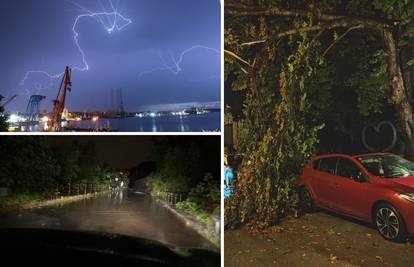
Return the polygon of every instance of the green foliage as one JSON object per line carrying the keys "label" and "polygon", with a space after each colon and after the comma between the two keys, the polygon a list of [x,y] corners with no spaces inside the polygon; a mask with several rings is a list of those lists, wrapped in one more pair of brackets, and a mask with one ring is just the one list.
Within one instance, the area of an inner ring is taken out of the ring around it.
{"label": "green foliage", "polygon": [[392,92],[388,80],[388,74],[387,55],[382,49],[375,52],[372,56],[368,56],[366,61],[358,61],[355,72],[348,78],[346,85],[353,87],[355,87],[358,97],[358,103],[357,105],[359,110],[362,115],[367,116],[372,112],[380,113],[387,100],[391,101]]}
{"label": "green foliage", "polygon": [[209,214],[198,204],[187,200],[188,201],[183,201],[176,204],[176,207],[179,209],[184,211],[189,214],[193,216],[198,220],[202,222],[207,224],[210,223],[211,219]]}
{"label": "green foliage", "polygon": [[220,183],[210,174],[206,174],[201,182],[200,182],[188,193],[187,201],[197,204],[200,208],[210,213],[212,213],[216,207],[220,206],[221,200],[221,194]]}
{"label": "green foliage", "polygon": [[194,216],[200,221],[207,223],[211,221],[210,214],[219,211],[221,200],[221,192],[219,179],[215,179],[213,175],[208,172],[209,168],[207,163],[211,164],[211,159],[208,155],[206,146],[196,140],[189,141],[184,139],[176,138],[162,139],[157,140],[155,148],[157,163],[157,171],[147,178],[145,182],[148,189],[154,196],[164,192],[183,193],[187,198],[176,204],[178,208]]}
{"label": "green foliage", "polygon": [[[67,146],[61,145],[52,147],[46,142],[47,138],[31,136],[19,137],[11,136],[7,137],[1,137],[0,148],[0,186],[9,187],[12,194],[25,194],[29,192],[32,194],[39,194],[45,197],[49,197],[54,196],[57,185],[65,186],[69,183],[84,181],[93,182],[99,187],[102,185],[109,185],[113,180],[115,175],[119,175],[112,169],[108,167],[102,168],[96,161],[96,156],[92,150],[90,150],[90,145],[83,145],[76,143]],[[87,151],[86,155],[81,155],[81,150],[83,154]]]}
{"label": "green foliage", "polygon": [[89,142],[79,147],[80,151],[78,159],[78,164],[79,168],[78,179],[83,182],[95,182],[95,174],[97,170],[96,154],[95,147],[93,142]]}
{"label": "green foliage", "polygon": [[5,197],[1,197],[0,200],[0,210],[3,209],[13,207],[18,207],[24,205],[24,204],[33,203],[39,202],[43,200],[43,196],[39,194],[33,194],[23,193],[25,194],[20,194],[12,195]]}
{"label": "green foliage", "polygon": [[199,181],[203,179],[203,175],[208,171],[207,164],[209,159],[205,155],[205,147],[195,141],[185,142],[185,139],[163,139],[157,141],[156,145],[157,167],[157,172],[152,174],[147,180],[146,184],[149,189],[154,192],[189,192],[193,187],[197,185]]}
{"label": "green foliage", "polygon": [[59,173],[57,176],[56,180],[63,184],[70,182],[74,182],[78,181],[78,175],[80,171],[79,160],[80,153],[79,146],[75,144],[71,144],[69,145],[64,145],[58,146],[53,148],[54,152],[54,157],[57,161],[59,166]]}
{"label": "green foliage", "polygon": [[412,68],[414,61],[414,56],[413,52],[414,46],[414,24],[412,23],[414,19],[414,1],[408,0],[374,0],[373,4],[376,10],[378,10],[384,14],[389,19],[395,20],[399,22],[398,28],[396,30],[398,33],[397,38],[400,49],[404,53],[408,52],[409,57],[403,63]]}
{"label": "green foliage", "polygon": [[9,127],[7,122],[8,118],[8,115],[1,112],[0,113],[0,132],[6,132],[8,131],[8,127]]}
{"label": "green foliage", "polygon": [[198,220],[206,224],[212,223],[212,219],[209,214],[213,214],[220,217],[221,190],[220,187],[220,183],[216,180],[215,180],[211,174],[206,174],[202,180],[193,188],[189,191],[187,198],[183,201],[176,203],[176,207],[181,210],[193,216]]}
{"label": "green foliage", "polygon": [[[179,208],[187,211],[191,214],[195,215],[199,212],[203,214],[210,214],[215,212],[219,209],[221,201],[221,194],[220,183],[210,174],[206,174],[203,179],[190,190],[189,191],[185,200],[177,204]],[[157,174],[153,174],[146,182],[148,187],[153,194],[160,192],[187,192],[185,191],[177,191],[177,188],[181,190],[180,184],[181,180],[173,179],[166,179]]]}
{"label": "green foliage", "polygon": [[[287,213],[296,209],[297,198],[296,189],[296,179],[301,169],[313,153],[317,142],[317,132],[323,127],[312,114],[312,102],[310,90],[307,86],[308,81],[315,76],[316,70],[320,63],[317,47],[318,43],[313,40],[309,40],[307,34],[302,34],[299,39],[295,39],[296,51],[290,55],[285,63],[287,67],[280,66],[279,73],[279,84],[275,78],[274,70],[267,70],[262,73],[251,74],[260,78],[254,80],[256,91],[249,93],[245,101],[244,112],[245,118],[239,154],[242,159],[238,172],[236,192],[225,205],[226,224],[233,225],[240,223],[248,223],[254,228],[261,228],[276,223]],[[260,64],[272,66],[272,62],[267,62],[264,56]],[[279,97],[275,96],[278,90]]]}
{"label": "green foliage", "polygon": [[0,154],[2,163],[0,167],[0,183],[6,186],[10,186],[17,191],[45,192],[49,188],[53,186],[54,181],[53,177],[58,173],[58,166],[56,166],[56,161],[53,159],[51,150],[43,141],[43,139],[32,137],[3,137],[4,141],[0,145]]}

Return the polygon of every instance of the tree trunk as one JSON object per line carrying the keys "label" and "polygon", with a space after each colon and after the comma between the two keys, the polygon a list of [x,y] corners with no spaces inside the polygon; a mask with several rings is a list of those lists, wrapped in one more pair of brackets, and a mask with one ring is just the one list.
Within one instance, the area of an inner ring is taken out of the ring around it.
{"label": "tree trunk", "polygon": [[408,98],[410,103],[413,104],[413,92],[414,86],[412,78],[413,77],[413,73],[407,63],[412,57],[413,59],[411,47],[410,48],[406,46],[401,48],[400,67],[401,65],[402,75],[404,80],[404,84]]}
{"label": "tree trunk", "polygon": [[400,65],[399,64],[396,42],[392,33],[391,29],[385,27],[384,32],[384,38],[388,53],[389,58],[388,65],[390,80],[390,84],[393,91],[393,100],[396,110],[398,119],[400,124],[400,128],[404,138],[406,145],[406,149],[405,154],[409,159],[414,160],[414,141],[413,137],[414,121],[412,111],[412,107],[407,96],[406,91],[404,87],[404,82],[402,74]]}

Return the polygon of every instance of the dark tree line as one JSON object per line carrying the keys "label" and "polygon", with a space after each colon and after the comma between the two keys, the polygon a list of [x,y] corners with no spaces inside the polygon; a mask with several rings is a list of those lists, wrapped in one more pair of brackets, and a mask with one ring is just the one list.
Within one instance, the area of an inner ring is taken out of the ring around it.
{"label": "dark tree line", "polygon": [[1,102],[4,97],[0,95],[0,132],[4,132],[8,131],[8,125],[7,121],[8,117],[6,113],[5,114],[5,109],[1,104]]}
{"label": "dark tree line", "polygon": [[111,184],[115,176],[119,175],[115,170],[106,164],[97,161],[94,143],[90,142],[84,144],[77,142],[52,145],[48,142],[47,137],[16,136],[12,137],[2,136],[0,140],[0,186],[7,187],[15,194],[22,193],[38,193],[47,196],[56,194],[57,187],[67,191],[67,186],[73,185],[77,183],[88,183],[102,186]]}
{"label": "dark tree line", "polygon": [[220,206],[220,171],[221,167],[220,160],[220,139],[216,137],[207,137],[179,137],[155,138],[155,151],[157,167],[157,171],[147,178],[147,187],[155,194],[165,192],[170,192],[181,193],[186,197],[181,200],[188,200],[182,203],[182,207],[188,210],[195,212],[199,210],[204,210],[210,213]]}
{"label": "dark tree line", "polygon": [[154,180],[154,186],[157,184],[170,191],[183,192],[188,191],[202,181],[206,173],[211,173],[219,183],[220,171],[220,145],[217,138],[213,137],[208,138],[204,137],[164,137],[162,138],[155,138],[154,142],[157,171],[154,175],[158,178]]}

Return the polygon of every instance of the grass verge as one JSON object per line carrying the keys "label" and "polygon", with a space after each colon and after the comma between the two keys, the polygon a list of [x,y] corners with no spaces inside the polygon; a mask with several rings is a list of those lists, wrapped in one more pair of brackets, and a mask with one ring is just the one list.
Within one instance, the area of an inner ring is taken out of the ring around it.
{"label": "grass verge", "polygon": [[66,196],[55,198],[46,198],[39,194],[17,194],[11,195],[4,197],[0,197],[0,210],[23,209],[29,209],[39,207],[49,206],[56,205],[61,205],[66,204],[95,196],[103,192],[98,193],[91,193],[79,195],[71,196]]}

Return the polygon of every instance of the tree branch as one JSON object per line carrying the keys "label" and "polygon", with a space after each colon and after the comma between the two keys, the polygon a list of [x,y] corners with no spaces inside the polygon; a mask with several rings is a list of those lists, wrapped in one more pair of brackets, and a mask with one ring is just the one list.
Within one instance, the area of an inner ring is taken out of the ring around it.
{"label": "tree branch", "polygon": [[246,42],[243,43],[239,46],[249,46],[257,44],[264,43],[266,42],[266,39],[262,40],[261,40]]}
{"label": "tree branch", "polygon": [[[225,10],[226,14],[230,15],[239,16],[271,16],[275,15],[296,17],[301,16],[308,16],[313,13],[303,10],[293,10],[295,9],[290,10],[276,7],[255,7],[242,4],[238,3],[225,3]],[[345,16],[338,15],[324,14],[320,14],[315,17],[322,20],[334,20],[344,18]]]}
{"label": "tree branch", "polygon": [[350,32],[353,30],[358,29],[362,27],[361,25],[358,25],[347,29],[344,33],[335,40],[334,41],[324,52],[322,55],[324,57],[329,51],[331,49],[342,39]]}
{"label": "tree branch", "polygon": [[[272,36],[271,39],[279,39],[284,37],[301,33],[314,31],[334,29],[335,28],[352,28],[352,30],[356,29],[367,28],[373,29],[382,32],[383,29],[388,27],[388,25],[380,25],[373,21],[366,20],[352,19],[345,18],[340,20],[328,22],[328,23],[291,29],[278,33]],[[241,45],[248,45],[261,44],[269,41],[269,39],[265,40],[246,42]],[[345,36],[341,37],[342,38]]]}
{"label": "tree branch", "polygon": [[344,19],[362,21],[371,24],[373,23],[381,25],[384,27],[398,24],[401,22],[391,20],[371,18],[362,17],[358,17],[343,15],[330,14],[318,13],[307,10],[291,9],[287,9],[276,7],[255,7],[237,3],[225,3],[225,12],[227,15],[238,16],[274,16],[297,17],[307,17],[311,15],[315,18],[320,20],[327,21],[339,20]]}
{"label": "tree branch", "polygon": [[311,26],[304,27],[291,29],[286,31],[275,34],[271,39],[277,39],[292,35],[299,34],[299,33],[315,31],[322,30],[327,30],[337,28],[352,28],[356,29],[363,28],[368,28],[380,31],[381,33],[384,28],[387,28],[387,25],[378,24],[374,21],[344,18],[340,20],[334,21],[328,23]]}
{"label": "tree branch", "polygon": [[250,67],[250,63],[243,59],[235,53],[231,51],[225,49],[224,51],[225,55],[226,56],[240,66],[241,70],[246,74],[249,73],[243,67],[241,63],[243,63],[249,67]]}

